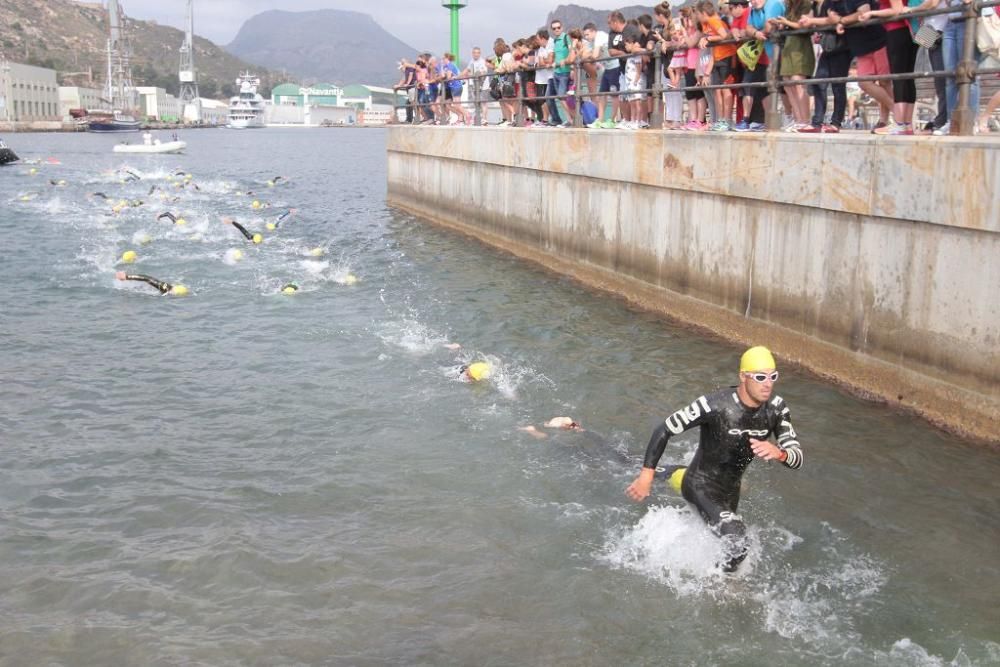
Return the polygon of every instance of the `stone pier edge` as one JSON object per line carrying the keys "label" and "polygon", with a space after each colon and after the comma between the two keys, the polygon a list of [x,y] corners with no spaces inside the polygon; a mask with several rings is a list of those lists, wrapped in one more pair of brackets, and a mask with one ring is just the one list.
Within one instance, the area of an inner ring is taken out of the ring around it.
{"label": "stone pier edge", "polygon": [[574,258],[565,259],[519,241],[464,223],[448,212],[427,207],[394,191],[390,182],[387,199],[389,205],[440,226],[460,233],[534,263],[558,274],[569,277],[585,286],[620,297],[636,307],[659,315],[707,336],[740,346],[745,346],[766,341],[784,363],[792,363],[860,398],[919,416],[946,432],[1000,448],[998,407],[981,395],[866,355],[861,355],[769,322],[742,317],[722,307]]}

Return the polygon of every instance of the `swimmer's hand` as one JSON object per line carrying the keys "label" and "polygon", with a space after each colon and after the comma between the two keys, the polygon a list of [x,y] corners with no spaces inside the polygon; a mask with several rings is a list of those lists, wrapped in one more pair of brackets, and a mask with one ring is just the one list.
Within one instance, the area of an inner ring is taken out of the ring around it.
{"label": "swimmer's hand", "polygon": [[115,275],[116,279],[120,281],[125,281],[126,279],[126,273],[123,271],[117,271]]}
{"label": "swimmer's hand", "polygon": [[233,219],[228,217],[223,217],[222,219],[222,223],[225,224],[231,225],[233,223]]}
{"label": "swimmer's hand", "polygon": [[461,345],[457,343],[446,343],[442,345],[444,346],[443,347],[449,350],[457,350],[461,348]]}
{"label": "swimmer's hand", "polygon": [[656,469],[644,467],[637,478],[633,482],[626,490],[626,494],[633,500],[640,503],[650,495]]}
{"label": "swimmer's hand", "polygon": [[518,427],[518,430],[525,432],[537,439],[545,439],[549,436],[539,431],[534,425],[524,426]]}
{"label": "swimmer's hand", "polygon": [[787,453],[782,450],[775,445],[768,441],[750,438],[751,448],[756,456],[766,461],[776,460],[783,461],[787,458]]}

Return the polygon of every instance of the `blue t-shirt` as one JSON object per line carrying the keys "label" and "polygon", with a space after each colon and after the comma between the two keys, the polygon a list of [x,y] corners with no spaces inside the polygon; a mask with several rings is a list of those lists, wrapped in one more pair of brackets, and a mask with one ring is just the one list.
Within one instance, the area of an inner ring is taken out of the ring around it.
{"label": "blue t-shirt", "polygon": [[[464,83],[460,80],[451,79],[447,81],[450,92],[460,92]],[[460,74],[459,70],[457,66],[454,62],[450,62],[445,65],[446,71],[451,73],[455,78]]]}
{"label": "blue t-shirt", "polygon": [[[766,0],[764,7],[760,10],[752,9],[747,22],[757,30],[763,32],[765,28],[767,20],[783,16],[785,12],[785,6],[781,0]],[[773,44],[769,41],[765,41],[765,52],[769,60],[773,58]]]}

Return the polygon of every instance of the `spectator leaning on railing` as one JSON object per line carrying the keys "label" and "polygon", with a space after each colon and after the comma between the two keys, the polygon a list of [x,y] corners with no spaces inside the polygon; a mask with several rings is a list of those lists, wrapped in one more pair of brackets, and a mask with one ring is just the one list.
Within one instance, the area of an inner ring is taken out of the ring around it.
{"label": "spectator leaning on railing", "polygon": [[[698,46],[703,49],[711,47],[713,61],[710,81],[712,85],[729,84],[733,82],[737,45],[730,43],[711,45],[730,40],[730,32],[718,14],[711,0],[702,0],[696,6],[695,15],[700,24],[702,36]],[[732,113],[733,96],[732,89],[714,89],[715,108],[717,119],[711,130],[716,131],[730,131],[730,120]]]}
{"label": "spectator leaning on railing", "polygon": [[[811,126],[816,131],[827,133],[838,133],[843,125],[847,101],[846,83],[835,84],[814,84],[810,86],[813,92],[813,114]],[[821,48],[821,52],[815,73],[815,78],[836,78],[848,76],[852,58],[845,36],[834,31],[817,33]],[[821,0],[814,11],[817,18],[827,18],[830,8],[830,0]],[[828,87],[832,88],[834,103],[830,124],[825,124]]]}
{"label": "spectator leaning on railing", "polygon": [[[918,49],[917,45],[913,40],[913,36],[917,31],[917,21],[896,20],[885,23],[887,50],[890,72],[894,74],[906,74],[914,71]],[[893,97],[893,122],[882,128],[876,130],[876,134],[913,135],[912,119],[917,96],[915,81],[911,79],[892,81]],[[860,18],[865,21],[875,17],[898,17],[905,5],[902,0],[879,0],[879,9],[863,13]]]}
{"label": "spectator leaning on railing", "polygon": [[480,47],[473,47],[472,52],[472,57],[460,75],[462,77],[476,77],[469,80],[469,100],[473,103],[481,124],[486,125],[487,121],[486,107],[485,103],[489,101],[489,87],[486,77],[490,71],[486,61],[483,57]]}
{"label": "spectator leaning on railing", "polygon": [[[802,81],[813,75],[816,64],[811,37],[807,34],[793,34],[785,37],[780,59],[780,74],[784,81]],[[809,102],[806,87],[802,85],[790,85],[783,88],[790,105],[794,123],[782,129],[793,132],[815,132],[820,130],[810,125]],[[771,20],[778,26],[793,30],[808,27],[808,20],[812,18],[811,0],[788,0],[784,16],[777,17]]]}
{"label": "spectator leaning on railing", "polygon": [[[535,74],[536,92],[537,97],[544,98],[548,94],[549,86],[553,73],[551,66],[551,50],[549,46],[550,40],[548,29],[541,28],[535,35],[535,62],[538,69]],[[551,118],[549,106],[546,101],[541,101],[541,123],[549,122]]]}

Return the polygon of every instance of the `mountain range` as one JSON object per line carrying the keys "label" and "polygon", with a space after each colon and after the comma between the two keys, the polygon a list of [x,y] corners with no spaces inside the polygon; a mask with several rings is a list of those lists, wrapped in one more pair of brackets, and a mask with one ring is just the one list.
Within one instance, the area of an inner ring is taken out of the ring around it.
{"label": "mountain range", "polygon": [[414,54],[415,50],[385,30],[369,15],[351,11],[325,9],[313,11],[294,12],[273,10],[258,14],[245,22],[234,39],[226,48],[235,55],[270,68],[287,70],[310,83],[320,82],[337,84],[356,83],[390,86],[400,79],[396,65],[400,56]]}
{"label": "mountain range", "polygon": [[[640,5],[633,5],[608,9],[594,9],[574,4],[560,4],[548,15],[545,25],[550,25],[552,20],[557,19],[562,21],[566,27],[582,27],[589,22],[593,22],[600,30],[607,30],[607,15],[615,9],[621,10],[626,19],[636,18],[643,14],[652,14],[652,4]],[[677,6],[672,1],[671,6]]]}
{"label": "mountain range", "polygon": [[[79,85],[102,88],[106,69],[107,13],[101,3],[85,3],[66,0],[0,0],[0,54],[13,61],[56,69],[60,85]],[[133,78],[136,85],[159,86],[176,95],[178,91],[179,50],[185,34],[177,29],[152,22],[129,18],[127,24],[133,51],[132,64]],[[207,39],[196,36],[193,42],[200,95],[209,98],[227,97],[235,93],[235,79],[241,71],[252,68],[261,78],[265,96],[273,84],[280,83],[279,75],[241,60]]]}

